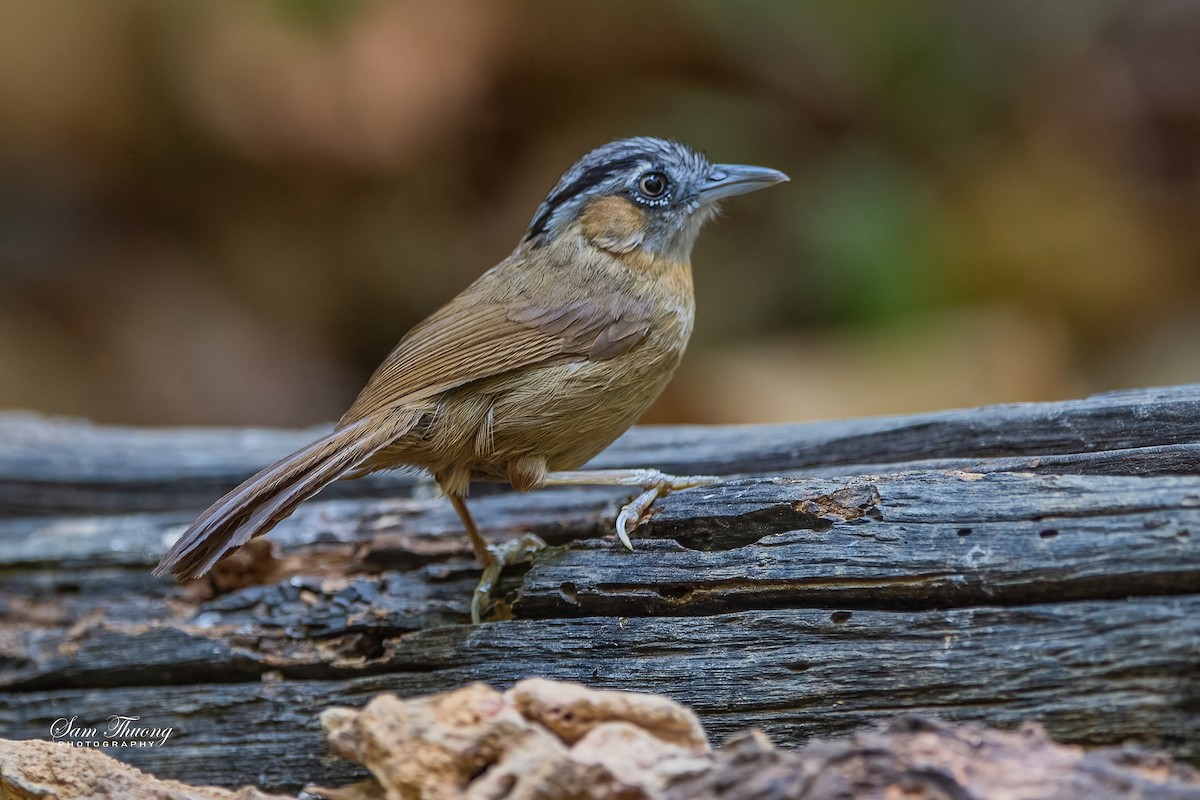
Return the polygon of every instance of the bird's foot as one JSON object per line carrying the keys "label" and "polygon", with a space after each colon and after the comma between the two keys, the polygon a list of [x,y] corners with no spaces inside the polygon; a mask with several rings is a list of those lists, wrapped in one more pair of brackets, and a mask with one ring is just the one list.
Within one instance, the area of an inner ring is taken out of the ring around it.
{"label": "bird's foot", "polygon": [[535,534],[526,532],[516,538],[497,544],[487,544],[486,548],[490,558],[486,560],[481,578],[473,594],[471,604],[471,619],[473,624],[479,624],[491,601],[491,595],[503,569],[508,566],[523,562],[539,550],[546,548],[546,543]]}
{"label": "bird's foot", "polygon": [[720,479],[715,476],[674,476],[655,470],[647,469],[632,471],[637,478],[630,483],[642,486],[643,490],[640,494],[622,508],[616,519],[615,527],[618,538],[626,548],[632,551],[633,547],[628,534],[641,524],[650,508],[656,500],[674,491],[708,485],[716,482]]}

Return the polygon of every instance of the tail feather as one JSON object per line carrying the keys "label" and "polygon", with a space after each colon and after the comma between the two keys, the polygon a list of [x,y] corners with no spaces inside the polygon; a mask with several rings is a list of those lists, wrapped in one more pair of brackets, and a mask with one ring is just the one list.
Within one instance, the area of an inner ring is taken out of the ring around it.
{"label": "tail feather", "polygon": [[265,468],[225,495],[199,516],[162,559],[154,571],[155,575],[173,575],[182,580],[202,576],[223,557],[255,537],[265,534],[294,511],[297,506],[346,473],[360,466],[374,454],[410,430],[416,418],[393,421],[370,417],[338,430]]}

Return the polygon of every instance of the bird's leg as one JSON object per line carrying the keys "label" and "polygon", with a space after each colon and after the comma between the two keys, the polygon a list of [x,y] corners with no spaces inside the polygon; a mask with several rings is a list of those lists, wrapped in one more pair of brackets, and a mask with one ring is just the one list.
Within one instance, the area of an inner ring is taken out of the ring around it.
{"label": "bird's leg", "polygon": [[452,492],[448,497],[465,528],[476,556],[484,570],[473,594],[471,604],[471,618],[473,624],[479,624],[490,600],[491,594],[503,568],[524,560],[547,545],[540,537],[528,532],[514,539],[495,545],[487,543],[479,533],[463,497]]}
{"label": "bird's leg", "polygon": [[588,470],[553,472],[547,474],[542,485],[549,486],[582,485],[603,485],[636,486],[644,490],[623,508],[616,518],[616,532],[619,539],[628,549],[633,550],[628,534],[641,523],[646,512],[657,499],[677,490],[708,485],[719,481],[718,476],[675,476],[651,469],[628,469],[624,470]]}
{"label": "bird's leg", "polygon": [[494,562],[495,558],[488,544],[480,534],[469,511],[464,497],[455,493],[448,493],[449,498],[466,531],[477,560],[486,569]]}

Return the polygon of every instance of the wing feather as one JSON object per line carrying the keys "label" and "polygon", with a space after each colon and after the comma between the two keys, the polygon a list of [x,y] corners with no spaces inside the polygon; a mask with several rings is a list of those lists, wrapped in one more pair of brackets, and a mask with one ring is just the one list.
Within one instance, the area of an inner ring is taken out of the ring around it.
{"label": "wing feather", "polygon": [[498,296],[494,275],[496,268],[410,331],[381,365],[338,425],[344,426],[386,408],[419,401],[460,386],[518,369],[570,360],[604,360],[628,351],[646,336],[652,323],[649,304],[618,293],[578,291],[566,286],[541,293],[551,295],[537,304],[522,297]]}

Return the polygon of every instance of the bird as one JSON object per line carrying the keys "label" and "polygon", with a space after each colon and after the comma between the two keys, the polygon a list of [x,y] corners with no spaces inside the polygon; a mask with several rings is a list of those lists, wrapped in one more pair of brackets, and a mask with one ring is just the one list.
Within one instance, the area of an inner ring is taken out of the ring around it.
{"label": "bird", "polygon": [[476,526],[465,501],[472,481],[504,481],[523,492],[550,485],[627,485],[643,490],[617,515],[616,536],[632,550],[629,534],[660,495],[716,480],[708,476],[670,476],[652,469],[590,470],[579,469],[631,427],[666,386],[680,362],[692,332],[695,312],[691,256],[700,229],[716,215],[721,200],[789,180],[783,172],[765,167],[712,163],[696,150],[673,140],[643,136],[614,140],[587,153],[564,174],[541,203],[514,251],[407,333],[376,370],[332,432],[261,470],[211,505],[180,535],[153,572],[185,580],[205,575],[223,557],[270,529],[331,482],[393,468],[416,468],[430,472],[455,509],[485,573],[472,601],[472,620],[478,623],[500,568],[542,543],[533,536],[505,546],[489,545]]}

